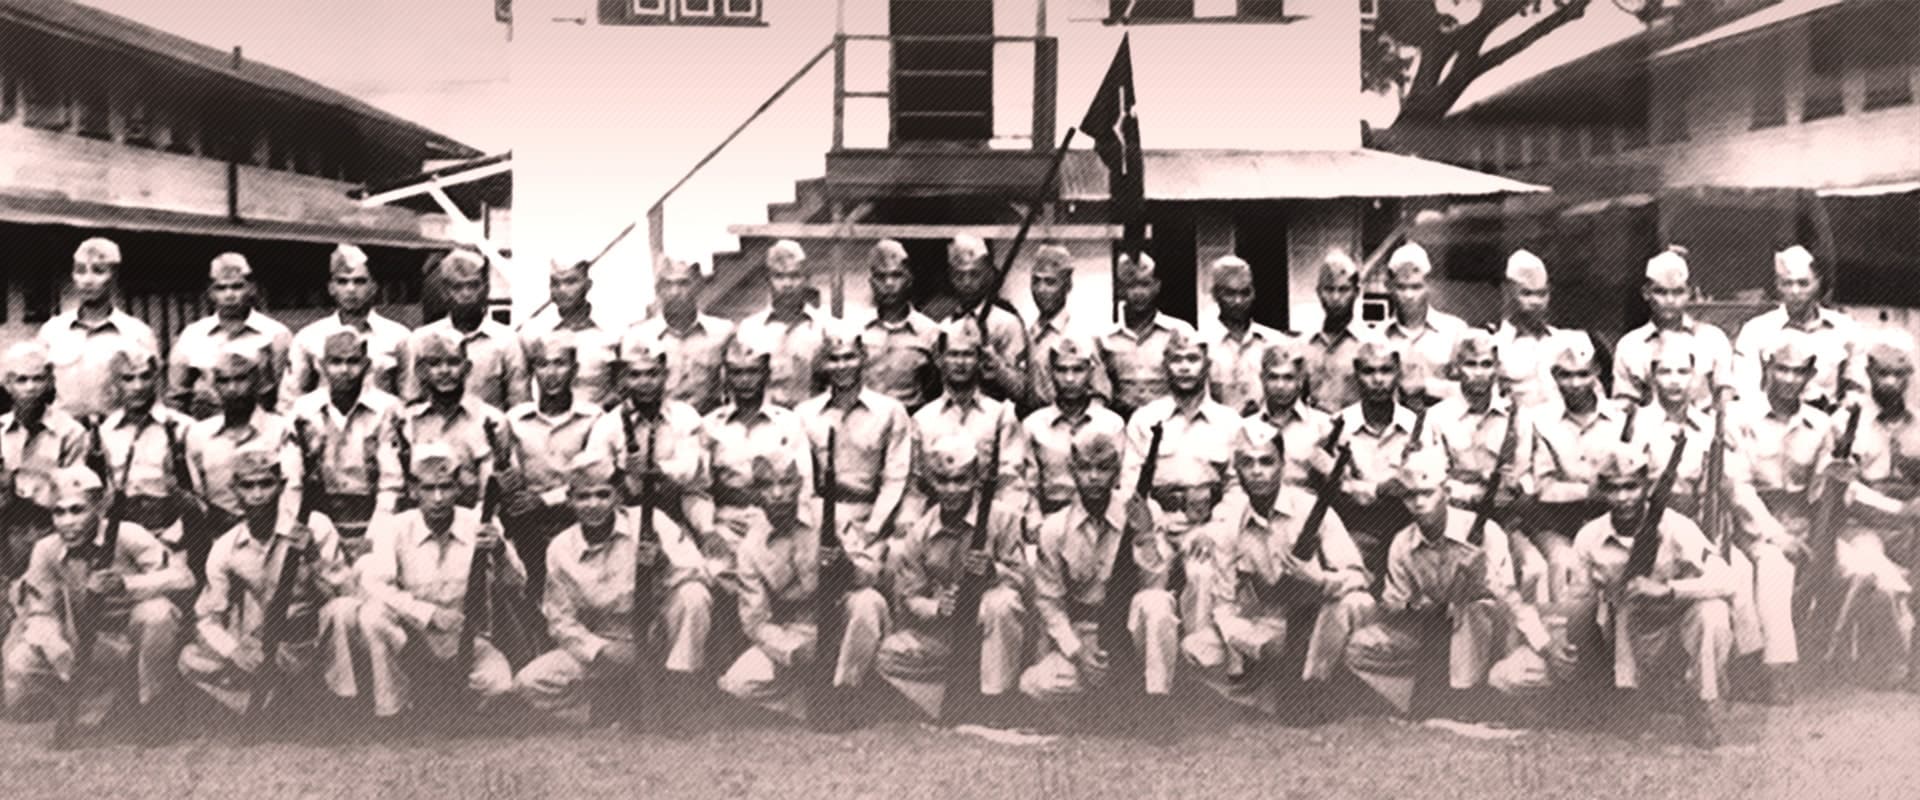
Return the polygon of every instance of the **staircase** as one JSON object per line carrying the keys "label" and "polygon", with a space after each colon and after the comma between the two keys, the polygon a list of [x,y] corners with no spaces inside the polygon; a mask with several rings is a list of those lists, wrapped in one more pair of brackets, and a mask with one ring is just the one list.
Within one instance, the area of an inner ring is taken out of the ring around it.
{"label": "staircase", "polygon": [[[742,235],[737,249],[712,254],[713,278],[703,296],[703,305],[707,313],[731,319],[739,319],[763,307],[767,301],[763,276],[765,251],[776,239],[766,236]],[[767,223],[825,223],[831,221],[825,178],[798,180],[794,186],[794,201],[767,204]],[[800,243],[817,262],[826,253],[825,241],[800,239]],[[820,305],[830,303],[828,282],[817,275],[814,283],[821,291]]]}

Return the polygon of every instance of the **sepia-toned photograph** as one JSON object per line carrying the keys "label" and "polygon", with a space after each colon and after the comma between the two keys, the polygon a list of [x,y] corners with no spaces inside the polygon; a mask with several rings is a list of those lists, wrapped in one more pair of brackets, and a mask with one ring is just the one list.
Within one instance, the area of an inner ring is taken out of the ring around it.
{"label": "sepia-toned photograph", "polygon": [[38,0],[0,0],[0,779],[7,797],[1372,798],[1907,798],[1920,791],[1920,654],[1914,651],[1920,555],[1920,0]]}

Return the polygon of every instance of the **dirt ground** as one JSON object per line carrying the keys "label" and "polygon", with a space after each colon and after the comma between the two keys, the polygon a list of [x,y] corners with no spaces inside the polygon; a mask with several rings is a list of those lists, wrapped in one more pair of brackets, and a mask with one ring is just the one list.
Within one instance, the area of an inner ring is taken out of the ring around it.
{"label": "dirt ground", "polygon": [[845,735],[816,734],[770,717],[739,715],[715,699],[691,736],[679,740],[604,728],[590,730],[478,731],[455,734],[424,724],[377,732],[357,713],[286,713],[255,730],[175,714],[159,724],[170,743],[142,748],[108,735],[67,753],[47,749],[52,724],[0,724],[0,783],[7,797],[461,797],[676,797],[891,798],[954,797],[1075,799],[1148,797],[1659,798],[1913,798],[1920,793],[1920,696],[1826,685],[1808,687],[1797,705],[1782,710],[1735,704],[1722,715],[1726,746],[1706,753],[1682,744],[1675,717],[1660,718],[1649,736],[1637,739],[1586,730],[1530,731],[1511,739],[1480,738],[1369,714],[1307,729],[1251,719],[1200,690],[1182,692],[1171,746],[1094,730],[1035,744],[1007,744],[918,724],[900,714]]}

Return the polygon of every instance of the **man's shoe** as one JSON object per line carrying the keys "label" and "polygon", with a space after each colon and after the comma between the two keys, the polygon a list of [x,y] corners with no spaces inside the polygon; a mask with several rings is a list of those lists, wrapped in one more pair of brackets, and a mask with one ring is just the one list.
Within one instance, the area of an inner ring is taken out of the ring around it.
{"label": "man's shoe", "polygon": [[1774,664],[1767,667],[1768,678],[1766,699],[1769,704],[1778,707],[1793,706],[1797,692],[1794,664]]}
{"label": "man's shoe", "polygon": [[1690,743],[1699,749],[1710,750],[1718,748],[1722,744],[1722,739],[1715,723],[1710,705],[1704,702],[1699,702],[1689,706],[1686,716],[1686,730]]}

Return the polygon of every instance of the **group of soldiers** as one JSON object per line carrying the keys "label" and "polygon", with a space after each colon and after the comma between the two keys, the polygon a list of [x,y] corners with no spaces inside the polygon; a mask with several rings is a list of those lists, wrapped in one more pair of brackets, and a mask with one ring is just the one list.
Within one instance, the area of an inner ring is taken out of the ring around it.
{"label": "group of soldiers", "polygon": [[1549,325],[1547,267],[1525,250],[1508,259],[1499,326],[1481,330],[1428,305],[1428,255],[1409,243],[1381,268],[1392,315],[1380,324],[1356,319],[1363,270],[1337,251],[1319,264],[1317,326],[1288,333],[1257,323],[1251,266],[1229,255],[1205,267],[1216,310],[1198,328],[1157,311],[1160,280],[1150,256],[1123,254],[1115,267],[1118,321],[1086,325],[1068,319],[1075,260],[1063,247],[1040,247],[1028,265],[1035,320],[998,298],[1001,276],[983,242],[962,236],[948,246],[949,295],[916,310],[907,250],[884,240],[870,251],[871,317],[842,320],[815,306],[802,246],[785,240],[767,250],[768,307],[735,323],[702,312],[706,271],[681,259],[657,260],[653,315],[624,329],[601,325],[588,299],[588,263],[554,264],[550,308],[515,330],[487,317],[485,257],[457,248],[438,264],[450,313],[412,331],[377,314],[366,254],[343,244],[327,266],[336,312],[294,333],[258,310],[251,267],[236,253],[212,261],[209,316],[182,329],[164,358],[149,327],[117,307],[118,246],[90,238],[74,254],[71,308],[3,356],[12,412],[1,418],[5,707],[27,717],[65,703],[79,726],[98,725],[127,687],[149,706],[185,682],[240,714],[301,690],[370,700],[378,719],[463,691],[582,723],[636,715],[673,730],[710,678],[736,699],[832,728],[856,724],[867,693],[892,690],[929,717],[1018,724],[1021,696],[1049,704],[1102,691],[1144,694],[1140,714],[1164,714],[1181,671],[1267,715],[1316,707],[1351,675],[1405,714],[1483,688],[1516,698],[1655,688],[1703,746],[1718,742],[1711,709],[1727,686],[1766,702],[1790,703],[1802,630],[1885,688],[1911,683],[1910,555],[1915,471],[1906,398],[1915,348],[1902,332],[1864,329],[1820,304],[1821,280],[1804,248],[1775,256],[1779,308],[1748,322],[1736,340],[1695,319],[1685,256],[1665,251],[1646,264],[1651,322],[1621,338],[1605,377],[1590,335]]}

